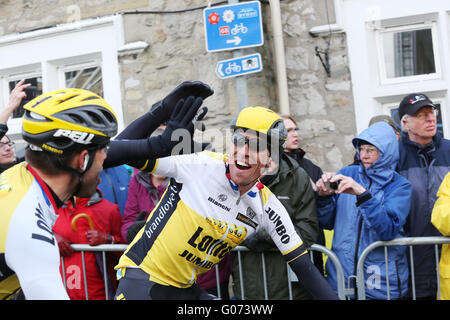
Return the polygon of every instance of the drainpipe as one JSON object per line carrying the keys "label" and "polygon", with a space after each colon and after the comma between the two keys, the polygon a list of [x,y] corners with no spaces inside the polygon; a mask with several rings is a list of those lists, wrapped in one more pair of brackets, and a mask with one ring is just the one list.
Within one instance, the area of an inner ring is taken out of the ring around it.
{"label": "drainpipe", "polygon": [[280,113],[289,114],[290,112],[287,79],[285,60],[285,52],[284,47],[282,25],[281,20],[280,5],[279,0],[270,0],[273,40],[274,38],[275,55],[276,77],[278,90],[279,108]]}

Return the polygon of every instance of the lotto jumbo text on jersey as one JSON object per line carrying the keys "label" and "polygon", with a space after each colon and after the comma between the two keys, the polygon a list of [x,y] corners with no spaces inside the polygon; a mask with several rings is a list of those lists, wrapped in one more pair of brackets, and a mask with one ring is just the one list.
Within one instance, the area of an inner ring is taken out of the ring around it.
{"label": "lotto jumbo text on jersey", "polygon": [[305,253],[305,249],[300,238],[296,233],[288,214],[280,202],[265,186],[258,182],[245,194],[241,196],[237,187],[229,177],[225,156],[209,152],[202,152],[197,154],[174,156],[160,159],[154,162],[153,173],[172,177],[169,185],[161,200],[149,216],[145,225],[139,232],[122,256],[116,269],[126,272],[125,268],[139,267],[149,275],[149,280],[165,285],[169,285],[181,288],[191,286],[198,275],[208,271],[236,246],[243,242],[246,237],[262,229],[268,232],[288,262]]}

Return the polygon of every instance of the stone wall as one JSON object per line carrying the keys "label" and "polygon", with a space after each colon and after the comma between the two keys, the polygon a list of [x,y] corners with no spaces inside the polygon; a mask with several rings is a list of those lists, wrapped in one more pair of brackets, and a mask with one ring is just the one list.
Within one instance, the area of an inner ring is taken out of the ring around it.
{"label": "stone wall", "polygon": [[[150,45],[143,53],[126,55],[119,58],[125,122],[129,123],[141,114],[183,80],[198,79],[211,85],[215,91],[214,95],[206,100],[205,104],[209,109],[206,122],[208,128],[222,130],[226,128],[238,110],[235,79],[220,80],[215,74],[215,68],[218,61],[231,58],[232,52],[207,53],[205,49],[202,15],[202,9],[177,13],[161,13],[174,10],[180,10],[204,6],[206,0],[178,0],[174,1],[154,0],[84,0],[74,3],[67,0],[48,0],[44,1],[30,0],[2,0],[0,4],[0,36],[74,21],[126,11],[154,11],[146,14],[124,14],[124,29],[126,42],[145,41]],[[314,26],[328,24],[323,0],[283,0],[281,4],[291,113],[298,119],[302,145],[308,157],[327,171],[335,171],[352,161],[351,139],[355,134],[355,122],[345,34],[336,34],[313,38],[308,31]],[[265,40],[263,47],[242,50],[242,54],[257,52],[262,53],[264,71],[247,76],[248,105],[268,106],[277,111],[277,90],[274,67],[269,3],[265,1],[262,5]],[[315,46],[325,49],[329,40],[331,74],[329,78],[314,51]],[[212,138],[217,150],[222,151],[224,147],[220,140]],[[329,17],[335,19],[331,11]]]}
{"label": "stone wall", "polygon": [[[323,1],[303,0],[305,1],[281,1],[286,59],[291,112],[295,117],[300,128],[301,146],[307,152],[306,156],[322,167],[323,170],[334,171],[352,162],[353,152],[351,142],[356,130],[352,95],[345,34],[335,34],[314,38],[309,34],[309,30],[315,26],[328,24],[326,15],[323,11]],[[315,52],[315,45],[324,50],[329,44],[330,77],[328,77],[325,70]],[[329,18],[334,19],[330,11]]]}

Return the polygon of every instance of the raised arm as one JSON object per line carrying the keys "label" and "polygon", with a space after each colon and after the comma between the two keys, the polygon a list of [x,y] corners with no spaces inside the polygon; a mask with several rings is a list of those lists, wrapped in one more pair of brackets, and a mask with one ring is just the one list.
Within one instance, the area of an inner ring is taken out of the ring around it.
{"label": "raised arm", "polygon": [[24,90],[32,84],[24,84],[24,80],[22,80],[17,83],[15,87],[11,92],[7,106],[0,112],[0,139],[5,135],[8,130],[7,123],[8,120],[12,114],[20,105],[22,99],[26,97]]}

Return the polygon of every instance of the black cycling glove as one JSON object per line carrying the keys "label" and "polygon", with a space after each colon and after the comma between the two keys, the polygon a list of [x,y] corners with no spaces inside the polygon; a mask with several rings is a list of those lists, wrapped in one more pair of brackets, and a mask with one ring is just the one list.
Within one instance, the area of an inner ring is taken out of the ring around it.
{"label": "black cycling glove", "polygon": [[180,143],[183,150],[195,151],[192,148],[186,149],[193,144],[193,135],[195,128],[194,122],[202,120],[207,112],[207,108],[203,107],[196,117],[196,114],[204,100],[199,97],[188,97],[186,100],[182,99],[178,102],[164,132],[160,135],[144,139],[132,140],[111,140],[108,156],[105,160],[103,167],[107,168],[119,165],[124,163],[140,169],[147,160],[159,158],[171,155],[172,149]]}
{"label": "black cycling glove", "polygon": [[154,110],[154,113],[160,115],[162,119],[169,120],[175,109],[179,100],[184,99],[186,100],[189,96],[202,98],[203,100],[210,96],[214,93],[210,86],[200,81],[195,81],[191,82],[187,81],[179,85],[173,90],[162,100],[161,107],[162,111]]}
{"label": "black cycling glove", "polygon": [[142,116],[135,120],[116,137],[116,140],[123,140],[127,139],[129,140],[146,138],[150,136],[153,131],[160,125],[168,121],[171,117],[176,107],[178,102],[182,99],[186,100],[190,96],[205,99],[214,93],[210,86],[200,81],[187,81],[180,84],[174,89],[163,99],[154,104],[151,108],[151,110]]}

